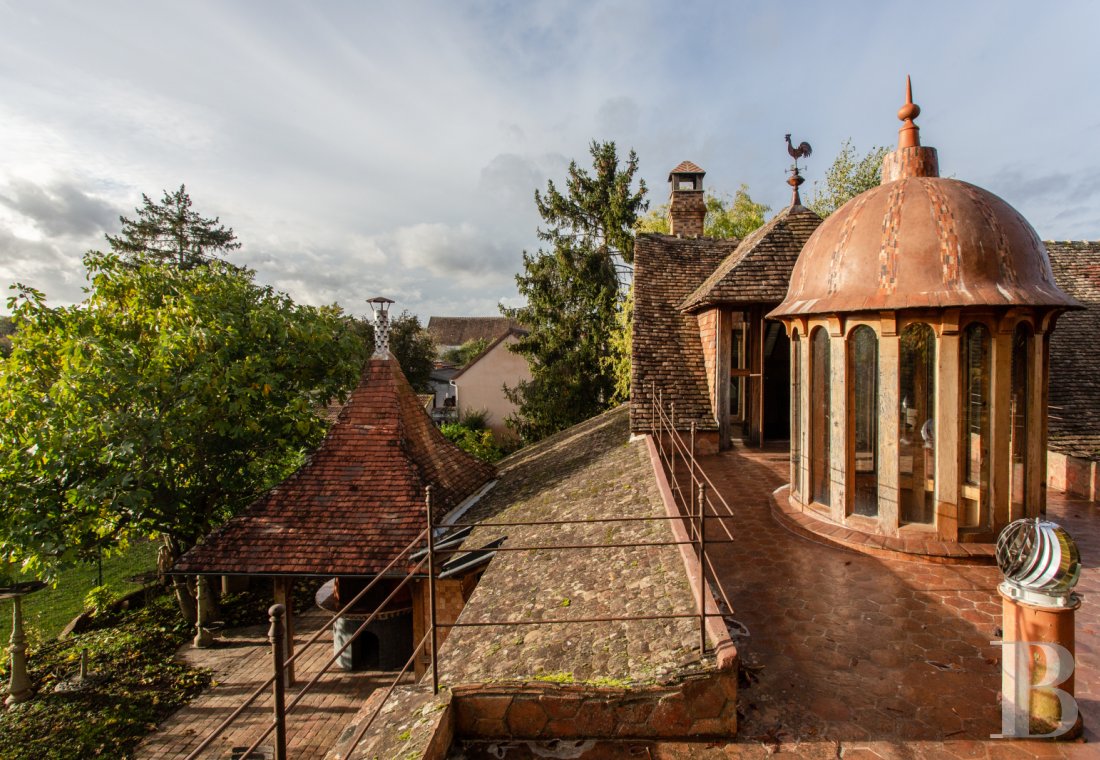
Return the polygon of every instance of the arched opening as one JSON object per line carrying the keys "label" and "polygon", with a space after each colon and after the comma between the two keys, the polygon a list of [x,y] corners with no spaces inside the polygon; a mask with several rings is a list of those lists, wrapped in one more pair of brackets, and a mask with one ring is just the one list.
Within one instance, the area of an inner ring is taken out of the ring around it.
{"label": "arched opening", "polygon": [[813,501],[826,506],[830,505],[829,484],[830,441],[831,428],[830,379],[830,343],[827,331],[823,328],[817,328],[812,334],[811,338],[810,385],[811,420],[810,431],[810,474],[811,496]]}
{"label": "arched opening", "polygon": [[1011,486],[1012,520],[1026,515],[1027,489],[1028,485],[1027,472],[1029,385],[1032,332],[1030,326],[1025,323],[1019,323],[1015,330],[1013,340],[1010,399],[1011,429]]}
{"label": "arched opening", "polygon": [[877,468],[878,426],[878,339],[873,329],[864,324],[855,328],[849,337],[848,366],[851,394],[850,403],[852,423],[849,438],[854,464],[854,497],[853,510],[855,514],[870,517],[878,517]]}
{"label": "arched opening", "polygon": [[802,385],[801,368],[802,363],[801,350],[801,336],[796,329],[791,336],[791,397],[790,436],[791,450],[790,454],[791,462],[791,490],[799,499],[803,501],[802,468],[801,455],[802,451],[801,398]]}
{"label": "arched opening", "polygon": [[990,529],[989,488],[990,460],[990,371],[991,337],[988,328],[980,323],[973,323],[965,329],[962,344],[963,383],[963,430],[964,466],[962,495],[959,517],[959,530],[981,531]]}
{"label": "arched opening", "polygon": [[928,324],[919,323],[906,326],[901,332],[899,347],[899,424],[898,466],[900,517],[901,523],[930,524],[934,521],[935,507],[935,381],[936,349],[934,332]]}

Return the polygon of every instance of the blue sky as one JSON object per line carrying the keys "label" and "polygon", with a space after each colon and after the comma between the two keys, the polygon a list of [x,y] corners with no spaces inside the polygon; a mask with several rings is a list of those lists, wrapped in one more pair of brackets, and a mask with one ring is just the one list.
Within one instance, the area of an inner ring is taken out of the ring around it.
{"label": "blue sky", "polygon": [[1100,238],[1099,69],[1093,51],[1100,3],[1077,3],[681,2],[247,2],[0,2],[0,282],[32,283],[58,304],[78,300],[83,280],[79,257],[148,195],[186,183],[198,210],[233,226],[244,246],[231,260],[254,267],[260,279],[307,303],[339,302],[355,314],[367,311],[363,299],[381,292],[417,314],[494,314],[497,302],[516,303],[514,277],[524,248],[536,248],[533,190],[563,176],[570,158],[584,163],[590,139],[611,140],[637,151],[653,205],[665,201],[667,170],[686,158],[706,168],[706,186],[729,193],[745,182],[754,198],[777,209],[787,202],[785,132],[815,146],[805,172],[809,193],[847,137],[861,150],[895,143],[905,74],[912,74],[924,143],[939,148],[942,172],[984,186],[1019,208],[1045,239]]}

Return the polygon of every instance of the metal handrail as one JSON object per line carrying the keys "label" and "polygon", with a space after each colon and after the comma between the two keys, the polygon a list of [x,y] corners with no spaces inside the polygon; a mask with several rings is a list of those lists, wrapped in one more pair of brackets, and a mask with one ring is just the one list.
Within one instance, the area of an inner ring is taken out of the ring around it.
{"label": "metal handrail", "polygon": [[[700,655],[706,652],[706,620],[725,617],[727,613],[706,611],[706,583],[711,577],[728,609],[733,609],[707,552],[707,544],[733,542],[733,536],[718,509],[715,498],[731,516],[731,508],[698,463],[695,453],[695,423],[691,425],[690,445],[675,427],[674,405],[666,415],[659,393],[653,395],[652,436],[662,468],[668,468],[674,499],[682,514],[657,516],[470,523],[435,525],[431,513],[431,486],[427,488],[425,507],[428,526],[353,598],[337,612],[290,657],[283,661],[281,641],[276,641],[282,607],[277,605],[271,609],[274,673],[185,758],[196,760],[265,690],[275,685],[275,718],[243,754],[247,758],[274,730],[277,736],[275,760],[286,760],[285,718],[375,618],[427,562],[428,566],[429,627],[367,720],[358,730],[348,749],[349,754],[357,747],[402,679],[427,646],[430,650],[433,694],[439,691],[438,631],[459,628],[568,624],[684,619],[698,619]],[[677,546],[695,546],[699,572],[694,594],[698,612],[537,620],[493,620],[445,623],[436,619],[436,557],[472,551],[464,548],[436,548],[435,530],[470,527],[492,528],[662,521],[683,520],[689,540],[587,544],[498,546],[493,551],[538,551]],[[383,601],[286,706],[282,707],[282,673],[354,606],[391,570],[427,538],[427,551]],[[728,539],[706,538],[704,527],[707,521],[717,518]],[[687,494],[681,484],[678,458],[687,465]]]}

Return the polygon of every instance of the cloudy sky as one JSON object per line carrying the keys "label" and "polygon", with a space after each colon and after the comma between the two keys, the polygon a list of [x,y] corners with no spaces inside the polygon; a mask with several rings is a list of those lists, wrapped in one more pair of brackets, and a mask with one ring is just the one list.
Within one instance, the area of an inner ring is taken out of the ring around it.
{"label": "cloudy sky", "polygon": [[805,173],[812,188],[847,137],[861,150],[895,143],[905,73],[912,73],[924,143],[938,147],[943,172],[985,186],[1020,209],[1045,239],[1100,238],[1100,68],[1094,52],[1100,5],[1093,2],[735,2],[602,1],[466,2],[70,2],[0,0],[0,283],[25,282],[44,290],[54,304],[78,301],[84,280],[79,258],[148,195],[186,183],[197,210],[234,228],[244,247],[230,258],[257,269],[259,279],[309,303],[339,302],[355,314],[366,311],[362,299],[382,292],[420,316],[495,314],[497,302],[517,303],[514,279],[523,249],[536,247],[533,190],[563,176],[570,158],[584,163],[590,139],[615,140],[623,151],[635,148],[654,206],[667,198],[667,170],[686,158],[706,168],[708,188],[730,192],[746,182],[754,198],[777,208],[787,203],[785,133],[816,148]]}

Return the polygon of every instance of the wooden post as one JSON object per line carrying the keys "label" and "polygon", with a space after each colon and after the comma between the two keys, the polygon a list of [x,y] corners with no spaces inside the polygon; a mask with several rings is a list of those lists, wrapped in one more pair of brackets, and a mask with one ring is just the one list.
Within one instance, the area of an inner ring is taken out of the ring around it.
{"label": "wooden post", "polygon": [[[283,618],[285,633],[283,638],[284,654],[284,661],[290,658],[294,653],[295,624],[293,609],[293,593],[294,579],[277,576],[274,580],[274,595],[276,604],[281,605],[284,611]],[[286,669],[285,685],[289,687],[295,684],[295,666],[292,662]]]}
{"label": "wooden post", "polygon": [[193,648],[206,648],[214,644],[214,637],[206,626],[210,621],[210,589],[205,576],[196,576],[195,584],[196,590],[196,634],[193,641]]}
{"label": "wooden post", "polygon": [[285,680],[282,676],[284,669],[284,648],[285,622],[284,618],[285,608],[280,604],[276,604],[269,608],[270,626],[268,635],[272,648],[272,657],[274,673],[273,686],[273,704],[275,728],[275,760],[286,760],[285,691]]}

